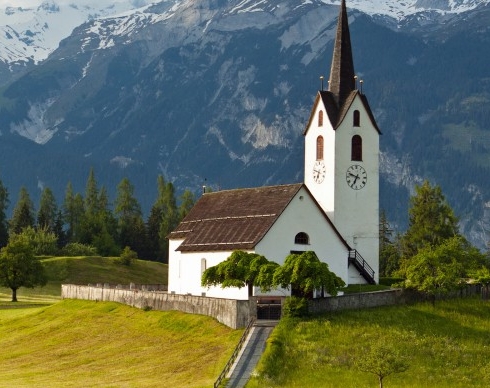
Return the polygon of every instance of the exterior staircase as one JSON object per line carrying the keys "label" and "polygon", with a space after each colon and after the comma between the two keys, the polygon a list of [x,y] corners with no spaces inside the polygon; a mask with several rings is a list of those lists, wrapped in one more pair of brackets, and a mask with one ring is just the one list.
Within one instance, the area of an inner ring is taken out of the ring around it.
{"label": "exterior staircase", "polygon": [[349,265],[354,265],[355,267],[369,284],[377,284],[374,277],[375,273],[373,269],[369,265],[359,253],[357,250],[354,249],[349,251],[348,261]]}

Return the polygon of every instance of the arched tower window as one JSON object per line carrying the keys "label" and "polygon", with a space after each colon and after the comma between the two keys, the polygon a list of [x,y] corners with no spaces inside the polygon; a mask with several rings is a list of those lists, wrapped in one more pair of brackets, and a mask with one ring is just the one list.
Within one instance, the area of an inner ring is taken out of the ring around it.
{"label": "arched tower window", "polygon": [[318,136],[317,138],[316,155],[316,160],[323,160],[324,156],[324,140],[322,136]]}
{"label": "arched tower window", "polygon": [[295,244],[298,244],[305,245],[309,244],[309,236],[304,232],[299,232],[295,237]]}
{"label": "arched tower window", "polygon": [[359,127],[360,125],[360,114],[359,110],[355,110],[353,113],[353,126],[355,127]]}
{"label": "arched tower window", "polygon": [[318,126],[321,127],[323,126],[323,112],[321,109],[318,113]]}
{"label": "arched tower window", "polygon": [[361,136],[357,135],[352,136],[351,147],[351,160],[354,161],[362,161],[362,140]]}

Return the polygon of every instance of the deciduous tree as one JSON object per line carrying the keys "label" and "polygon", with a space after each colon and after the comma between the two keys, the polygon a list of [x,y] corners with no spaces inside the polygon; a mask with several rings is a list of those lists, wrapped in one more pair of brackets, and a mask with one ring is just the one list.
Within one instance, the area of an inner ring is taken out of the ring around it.
{"label": "deciduous tree", "polygon": [[437,246],[447,239],[459,235],[458,221],[452,209],[447,202],[439,186],[432,187],[428,181],[424,181],[422,185],[415,188],[416,194],[410,198],[409,221],[409,226],[406,233],[402,238],[402,255],[404,259],[409,258],[417,254],[419,250],[423,249],[428,246]]}
{"label": "deciduous tree", "polygon": [[258,286],[265,289],[272,287],[268,282],[272,277],[270,271],[275,269],[278,265],[267,260],[264,256],[254,253],[250,253],[236,250],[224,261],[215,266],[209,268],[204,271],[201,282],[202,286],[221,286],[222,288],[233,287],[241,288],[248,287],[248,295],[253,297],[253,287]]}
{"label": "deciduous tree", "polygon": [[314,252],[309,251],[299,254],[291,254],[286,257],[284,264],[275,271],[273,281],[273,287],[279,286],[287,289],[291,288],[292,295],[303,297],[312,297],[313,290],[321,290],[323,294],[337,295],[339,289],[345,286],[345,282],[334,273],[329,270],[328,264],[321,262]]}
{"label": "deciduous tree", "polygon": [[355,366],[361,371],[373,374],[378,377],[379,388],[383,388],[383,383],[385,378],[393,374],[405,372],[409,367],[407,362],[404,357],[401,356],[399,352],[394,349],[381,344],[377,344],[363,351],[361,355],[355,360]]}
{"label": "deciduous tree", "polygon": [[7,246],[3,247],[0,252],[0,284],[12,290],[12,302],[17,302],[17,290],[21,287],[25,287],[32,288],[36,286],[41,286],[45,285],[47,281],[43,267],[40,261],[34,255],[33,249],[28,239],[23,235],[12,235]]}

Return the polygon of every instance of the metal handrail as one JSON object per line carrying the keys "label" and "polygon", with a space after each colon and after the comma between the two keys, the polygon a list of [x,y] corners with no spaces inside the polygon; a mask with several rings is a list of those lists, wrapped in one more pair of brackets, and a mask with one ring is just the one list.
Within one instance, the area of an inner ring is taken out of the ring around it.
{"label": "metal handrail", "polygon": [[365,270],[370,277],[374,279],[374,275],[375,273],[374,271],[359,253],[358,251],[354,249],[349,251],[349,260],[354,261]]}
{"label": "metal handrail", "polygon": [[235,361],[251,329],[255,323],[255,317],[251,317],[250,320],[235,349],[223,370],[214,384],[214,388],[218,388],[228,372]]}

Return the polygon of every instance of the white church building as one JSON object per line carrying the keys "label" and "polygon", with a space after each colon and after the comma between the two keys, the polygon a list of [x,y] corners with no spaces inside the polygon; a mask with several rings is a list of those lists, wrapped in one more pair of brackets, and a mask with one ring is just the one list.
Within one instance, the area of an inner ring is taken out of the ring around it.
{"label": "white church building", "polygon": [[[348,284],[377,283],[379,266],[379,130],[365,95],[359,90],[354,68],[345,0],[343,0],[340,9],[328,90],[319,90],[304,131],[305,144],[304,159],[304,183],[221,191],[203,194],[188,214],[169,236],[169,264],[168,289],[171,293],[248,300],[248,287],[239,288],[201,287],[201,276],[204,270],[225,260],[236,250],[257,253],[281,265],[290,253],[314,251],[320,260],[327,263],[330,269]],[[290,290],[274,290],[265,295],[286,296]],[[260,288],[256,288],[253,295],[261,296]]]}

